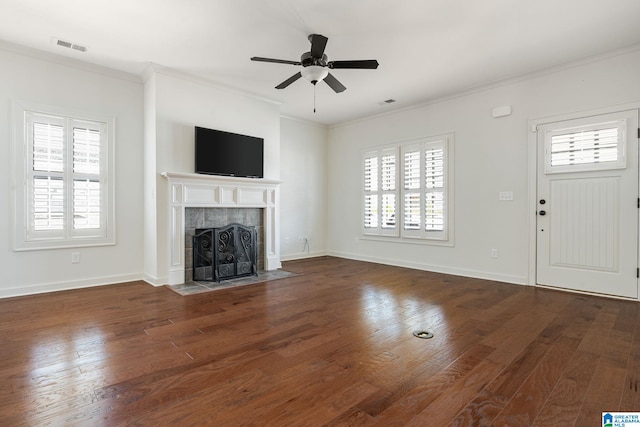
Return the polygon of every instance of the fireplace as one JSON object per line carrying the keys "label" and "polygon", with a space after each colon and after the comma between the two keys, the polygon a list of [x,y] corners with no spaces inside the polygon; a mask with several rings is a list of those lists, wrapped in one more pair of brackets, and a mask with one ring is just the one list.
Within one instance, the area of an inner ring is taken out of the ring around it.
{"label": "fireplace", "polygon": [[[281,268],[279,249],[279,181],[260,179],[214,176],[183,173],[170,173],[166,172],[161,175],[168,180],[168,215],[169,223],[167,240],[169,252],[168,284],[173,285],[193,280],[192,239],[196,228],[209,228],[220,227],[233,223],[237,223],[256,227],[257,241],[257,269],[268,271]],[[216,222],[224,216],[224,222]]]}

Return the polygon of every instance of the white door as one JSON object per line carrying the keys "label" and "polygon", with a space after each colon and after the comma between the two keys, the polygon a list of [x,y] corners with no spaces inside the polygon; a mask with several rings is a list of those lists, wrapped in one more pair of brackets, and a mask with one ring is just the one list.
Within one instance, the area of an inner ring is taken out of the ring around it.
{"label": "white door", "polygon": [[537,191],[537,283],[560,288],[634,298],[638,297],[638,171],[638,110],[620,112],[545,124],[538,127],[537,134],[538,154]]}

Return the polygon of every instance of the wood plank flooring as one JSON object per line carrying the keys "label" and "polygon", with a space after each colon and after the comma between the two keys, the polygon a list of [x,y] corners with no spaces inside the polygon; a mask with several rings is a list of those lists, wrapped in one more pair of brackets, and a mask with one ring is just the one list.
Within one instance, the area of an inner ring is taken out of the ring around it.
{"label": "wood plank flooring", "polygon": [[[640,411],[640,320],[638,303],[573,294],[327,257],[285,263],[284,268],[300,275],[281,280],[183,297],[164,287],[158,288],[139,282],[0,300],[0,426],[324,426],[601,426],[602,411]],[[418,329],[433,332],[433,339],[418,339],[411,334]]]}

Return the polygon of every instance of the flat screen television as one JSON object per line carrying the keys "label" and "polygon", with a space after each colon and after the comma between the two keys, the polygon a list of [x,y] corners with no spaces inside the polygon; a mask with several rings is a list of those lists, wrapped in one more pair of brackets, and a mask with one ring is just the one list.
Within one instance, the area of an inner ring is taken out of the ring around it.
{"label": "flat screen television", "polygon": [[254,137],[200,127],[195,127],[195,173],[205,174],[257,178],[263,178],[264,138]]}

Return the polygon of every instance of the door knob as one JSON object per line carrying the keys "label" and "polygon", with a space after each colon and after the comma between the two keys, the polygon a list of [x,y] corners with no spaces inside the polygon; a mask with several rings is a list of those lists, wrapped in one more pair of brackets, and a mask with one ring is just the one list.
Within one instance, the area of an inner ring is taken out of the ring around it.
{"label": "door knob", "polygon": [[546,215],[546,211],[542,210],[540,212],[539,210],[539,215],[543,216]]}

